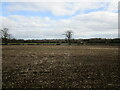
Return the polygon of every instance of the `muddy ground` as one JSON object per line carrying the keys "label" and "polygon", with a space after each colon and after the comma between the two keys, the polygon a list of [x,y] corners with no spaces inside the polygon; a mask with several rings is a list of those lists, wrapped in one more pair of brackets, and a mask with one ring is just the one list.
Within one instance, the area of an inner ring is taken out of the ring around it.
{"label": "muddy ground", "polygon": [[6,45],[8,46],[3,46],[2,51],[2,71],[3,85],[2,83],[3,88],[119,88],[120,86],[119,80],[119,75],[120,73],[118,69],[119,65],[118,56],[118,47],[112,46],[58,46],[50,45],[52,46],[32,45]]}

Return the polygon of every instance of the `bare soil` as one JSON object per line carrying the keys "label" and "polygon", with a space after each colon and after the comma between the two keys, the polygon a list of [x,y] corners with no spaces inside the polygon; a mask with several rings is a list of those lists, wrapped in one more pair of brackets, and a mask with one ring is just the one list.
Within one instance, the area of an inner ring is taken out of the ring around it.
{"label": "bare soil", "polygon": [[119,88],[120,86],[119,79],[120,81],[119,75],[120,73],[118,69],[119,69],[120,62],[118,59],[118,47],[112,46],[60,46],[48,45],[44,46],[40,45],[7,45],[2,47],[2,68],[3,88]]}

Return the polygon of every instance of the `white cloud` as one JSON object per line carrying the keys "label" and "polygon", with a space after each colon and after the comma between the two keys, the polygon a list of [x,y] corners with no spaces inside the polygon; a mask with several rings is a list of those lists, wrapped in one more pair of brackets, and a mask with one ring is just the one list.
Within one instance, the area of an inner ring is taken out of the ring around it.
{"label": "white cloud", "polygon": [[[109,2],[105,2],[102,0],[99,0],[104,2],[94,2],[94,3],[90,1],[84,2],[74,3],[76,2],[68,2],[70,3],[62,2],[58,3],[56,0],[56,2],[52,2],[46,3],[47,2],[33,3],[27,3],[29,2],[21,3],[11,3],[11,4],[8,8],[7,6],[7,10],[12,13],[14,11],[32,11],[33,13],[36,12],[50,12],[55,16],[59,17],[60,16],[70,16],[70,18],[63,19],[61,18],[57,20],[58,19],[53,19],[54,17],[51,18],[49,15],[44,17],[37,16],[28,15],[30,16],[19,15],[1,16],[0,18],[0,22],[2,19],[2,26],[5,27],[9,28],[11,33],[16,38],[63,38],[65,37],[61,34],[64,33],[66,30],[71,29],[74,33],[74,38],[82,38],[101,37],[117,37],[118,31],[117,27],[118,21],[118,16],[116,12],[118,7],[118,3],[116,2],[111,1]],[[92,12],[85,14],[87,13],[83,13],[88,10],[88,11],[91,9],[99,9],[96,11]],[[99,10],[100,8],[104,8],[105,10],[103,11]],[[82,12],[80,14],[76,14],[76,12],[80,12],[78,11]]]}
{"label": "white cloud", "polygon": [[120,0],[33,0],[35,1],[31,0],[19,0],[21,1],[15,0],[1,0],[1,2],[113,2],[117,1],[118,2]]}
{"label": "white cloud", "polygon": [[3,27],[7,27],[10,29],[11,35],[12,33],[15,38],[43,38],[41,39],[48,38],[63,38],[65,37],[61,34],[64,33],[67,29],[71,29],[74,33],[74,38],[83,38],[100,37],[117,37],[118,34],[117,23],[118,22],[117,13],[107,12],[103,11],[101,12],[95,12],[87,14],[74,16],[69,19],[66,19],[54,20],[48,17],[43,18],[36,16],[27,17],[18,15],[14,15],[6,17],[0,17],[1,20],[2,18]]}
{"label": "white cloud", "polygon": [[[10,3],[12,4],[7,7],[8,11],[12,12],[15,11],[24,11],[39,12],[51,12],[53,15],[58,16],[64,16],[73,15],[77,12],[85,13],[84,12],[84,11],[89,10],[93,10],[97,9],[99,10],[101,8],[107,8],[107,10],[112,11],[116,10],[117,6],[116,4],[118,3],[116,2],[113,4],[111,3],[113,2],[103,2],[105,3],[101,2],[78,2],[80,3],[72,2],[68,2],[70,3],[64,2],[41,2],[37,3],[31,2],[27,3],[29,2],[25,2],[21,3]],[[113,5],[116,8],[114,8],[112,10]]]}
{"label": "white cloud", "polygon": [[108,6],[107,11],[113,12],[117,12],[118,10],[118,2],[114,1],[115,2],[109,2]]}

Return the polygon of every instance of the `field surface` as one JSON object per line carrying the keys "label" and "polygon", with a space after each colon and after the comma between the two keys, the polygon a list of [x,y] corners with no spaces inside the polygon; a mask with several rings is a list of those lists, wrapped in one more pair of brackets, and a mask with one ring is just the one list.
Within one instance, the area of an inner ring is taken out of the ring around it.
{"label": "field surface", "polygon": [[3,88],[119,88],[120,86],[119,80],[120,80],[119,76],[118,75],[120,74],[118,69],[119,65],[118,56],[118,47],[112,46],[63,46],[57,45],[59,46],[51,45],[22,45],[10,45],[4,46],[3,44],[2,51],[2,60]]}

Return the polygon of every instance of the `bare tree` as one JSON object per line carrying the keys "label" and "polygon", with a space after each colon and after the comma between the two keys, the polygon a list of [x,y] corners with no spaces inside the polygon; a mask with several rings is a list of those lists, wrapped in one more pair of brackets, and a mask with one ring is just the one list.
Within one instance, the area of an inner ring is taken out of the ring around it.
{"label": "bare tree", "polygon": [[71,40],[73,32],[71,31],[66,31],[65,34],[62,35],[65,35],[67,38],[68,45],[71,45]]}
{"label": "bare tree", "polygon": [[9,32],[8,28],[3,28],[1,31],[1,36],[2,40],[5,44],[6,46],[8,43],[8,39],[12,38],[11,37],[11,33],[10,35]]}

